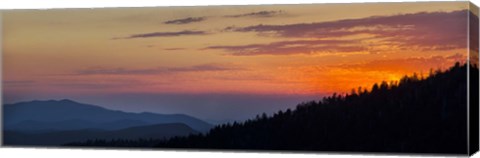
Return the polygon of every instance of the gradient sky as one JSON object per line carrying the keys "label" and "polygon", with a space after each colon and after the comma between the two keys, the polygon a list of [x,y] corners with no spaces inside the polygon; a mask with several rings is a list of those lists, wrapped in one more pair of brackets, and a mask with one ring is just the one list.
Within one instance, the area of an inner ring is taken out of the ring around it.
{"label": "gradient sky", "polygon": [[369,87],[380,81],[394,81],[405,75],[420,73],[427,75],[430,69],[447,68],[457,61],[465,61],[467,57],[467,2],[423,2],[419,3],[390,3],[233,6],[88,9],[23,10],[3,11],[3,75],[4,101],[10,103],[35,99],[39,100],[68,98],[82,102],[100,105],[110,108],[136,112],[147,111],[162,113],[184,113],[214,122],[226,120],[239,120],[252,117],[261,112],[271,112],[294,106],[298,103],[334,93],[344,93],[360,86]]}

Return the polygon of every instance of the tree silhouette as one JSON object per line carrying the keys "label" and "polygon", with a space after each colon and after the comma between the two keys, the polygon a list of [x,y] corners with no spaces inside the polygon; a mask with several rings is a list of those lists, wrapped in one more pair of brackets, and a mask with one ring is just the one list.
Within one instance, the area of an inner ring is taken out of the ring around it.
{"label": "tree silhouette", "polygon": [[[226,149],[324,151],[379,152],[441,153],[467,153],[467,67],[478,73],[478,66],[457,63],[446,71],[430,71],[429,77],[420,77],[416,74],[402,78],[397,82],[374,84],[370,90],[360,87],[349,94],[341,95],[335,93],[318,101],[311,101],[298,104],[295,109],[289,109],[275,113],[269,117],[264,113],[246,121],[223,124],[215,127],[205,134],[190,135],[186,137],[174,137],[169,139],[155,141],[155,147],[166,148]],[[90,141],[82,143],[68,144],[82,146],[97,146],[102,145],[115,146],[138,145],[142,142],[128,143],[115,141],[107,142]],[[145,143],[144,147],[152,147],[150,143]]]}

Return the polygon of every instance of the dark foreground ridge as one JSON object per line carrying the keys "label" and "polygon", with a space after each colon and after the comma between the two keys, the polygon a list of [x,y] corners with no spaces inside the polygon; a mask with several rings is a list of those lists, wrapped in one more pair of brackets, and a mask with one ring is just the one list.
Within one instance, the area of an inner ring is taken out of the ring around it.
{"label": "dark foreground ridge", "polygon": [[[6,130],[4,132],[5,140],[4,138],[5,145],[22,146],[59,146],[71,142],[92,140],[110,140],[125,139],[138,141],[156,141],[156,144],[160,141],[174,136],[186,136],[190,134],[194,134],[199,133],[183,123],[168,123],[166,124],[160,124],[141,126],[131,127],[123,129],[115,130],[88,129],[44,132],[32,132],[12,131]],[[141,144],[145,147],[145,142]]]}
{"label": "dark foreground ridge", "polygon": [[[187,137],[175,137],[164,141],[160,141],[153,147],[164,148],[226,149],[255,150],[322,151],[378,152],[400,153],[398,152],[422,153],[467,154],[467,65],[458,64],[443,72],[439,71],[433,72],[426,78],[415,75],[401,79],[399,83],[387,83],[375,84],[370,91],[363,89],[353,90],[351,94],[341,95],[334,94],[319,101],[301,103],[293,110],[280,111],[270,116],[263,114],[253,119],[240,123],[218,125],[205,134],[193,134]],[[97,141],[97,144],[93,141],[68,144],[72,146],[97,146],[120,147],[125,146],[125,140],[107,141]],[[470,71],[478,74],[478,66],[469,66],[476,71]],[[131,141],[130,143],[139,146],[139,142]],[[150,143],[146,143],[143,147],[152,147]]]}

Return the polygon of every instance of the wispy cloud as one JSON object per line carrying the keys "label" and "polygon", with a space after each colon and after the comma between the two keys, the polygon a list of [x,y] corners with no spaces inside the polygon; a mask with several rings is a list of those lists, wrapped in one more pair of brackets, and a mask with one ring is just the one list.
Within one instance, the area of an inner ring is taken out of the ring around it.
{"label": "wispy cloud", "polygon": [[226,17],[236,18],[245,17],[271,17],[279,15],[284,13],[286,12],[282,10],[279,10],[275,11],[262,11],[247,13],[243,14],[229,15],[223,16]]}
{"label": "wispy cloud", "polygon": [[220,49],[225,50],[229,52],[233,55],[241,56],[252,55],[279,55],[302,54],[329,53],[340,52],[355,52],[364,51],[367,49],[364,47],[355,45],[353,44],[357,44],[357,41],[347,40],[297,40],[293,41],[287,41],[275,42],[267,44],[257,44],[234,46],[212,46],[202,49]]}
{"label": "wispy cloud", "polygon": [[172,37],[179,36],[198,35],[204,35],[208,34],[207,32],[203,31],[185,30],[181,31],[175,32],[157,32],[138,34],[134,34],[127,37],[115,38],[112,39],[128,39],[141,38],[145,38],[164,37]]}
{"label": "wispy cloud", "polygon": [[189,18],[178,19],[166,21],[165,20],[164,24],[178,24],[176,25],[187,24],[192,23],[199,22],[203,21],[207,19],[206,17],[187,17]]}
{"label": "wispy cloud", "polygon": [[201,72],[222,71],[245,70],[245,69],[235,65],[227,64],[204,64],[202,65],[198,65],[186,67],[161,67],[153,68],[137,69],[115,68],[91,68],[80,70],[75,72],[74,75],[147,75],[164,74],[171,73],[194,72]]}
{"label": "wispy cloud", "polygon": [[36,82],[32,80],[5,80],[7,81],[3,81],[3,84],[6,86],[16,87],[23,86],[30,86]]}
{"label": "wispy cloud", "polygon": [[58,81],[49,83],[48,84],[52,86],[67,88],[88,89],[106,89],[122,87],[127,88],[135,87],[148,86],[163,84],[164,83],[155,82],[151,82],[143,80],[129,79],[124,79],[117,78],[113,79],[99,79],[94,81],[90,80],[68,80],[68,82],[65,82],[65,80]]}
{"label": "wispy cloud", "polygon": [[185,50],[185,48],[165,48],[164,50],[172,51],[179,50]]}
{"label": "wispy cloud", "polygon": [[447,68],[451,66],[456,62],[466,61],[466,56],[459,54],[454,54],[449,56],[443,57],[445,56],[420,57],[416,57],[396,59],[376,60],[368,62],[355,64],[345,64],[333,66],[332,67],[347,69],[355,71],[365,72],[370,71],[384,71],[382,72],[395,71],[413,72],[417,72],[420,70],[424,70],[423,74],[424,73],[429,73],[427,71],[432,68]]}
{"label": "wispy cloud", "polygon": [[380,16],[356,19],[351,19],[327,22],[309,23],[305,23],[282,25],[259,25],[244,27],[229,27],[225,28],[226,31],[247,32],[256,32],[260,35],[271,35],[279,37],[294,38],[315,38],[319,39],[344,37],[358,35],[369,35],[377,39],[381,39],[385,42],[388,42],[403,49],[415,48],[433,50],[448,50],[466,47],[466,29],[467,20],[466,16],[468,11],[462,9],[461,11],[445,12],[425,12],[388,16]]}

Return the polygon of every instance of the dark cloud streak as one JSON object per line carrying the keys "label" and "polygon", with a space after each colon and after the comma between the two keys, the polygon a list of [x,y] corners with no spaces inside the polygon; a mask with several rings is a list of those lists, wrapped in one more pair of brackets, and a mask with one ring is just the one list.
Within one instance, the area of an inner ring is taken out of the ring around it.
{"label": "dark cloud streak", "polygon": [[326,22],[310,23],[305,23],[282,25],[259,25],[244,27],[229,27],[225,28],[226,31],[243,32],[255,32],[261,35],[273,36],[291,38],[317,38],[317,39],[342,37],[363,34],[369,34],[378,39],[382,39],[387,42],[394,43],[402,48],[407,49],[415,47],[426,50],[449,50],[459,48],[465,48],[467,35],[466,28],[468,11],[464,10],[449,12],[425,12],[387,16],[379,16],[357,19],[350,19]]}
{"label": "dark cloud streak", "polygon": [[146,38],[163,37],[172,37],[179,36],[196,35],[204,35],[208,34],[207,32],[203,31],[183,30],[185,31],[171,32],[158,32],[139,34],[134,34],[127,37],[119,38],[112,38],[115,39],[129,39],[142,38]]}
{"label": "dark cloud streak", "polygon": [[174,24],[179,25],[192,23],[199,22],[203,21],[207,19],[206,17],[187,17],[189,18],[178,19],[166,21],[165,20],[164,24]]}
{"label": "dark cloud streak", "polygon": [[262,11],[247,13],[243,14],[231,15],[227,15],[223,17],[226,17],[234,18],[247,17],[273,17],[284,13],[284,11],[283,10],[280,10],[276,11]]}

